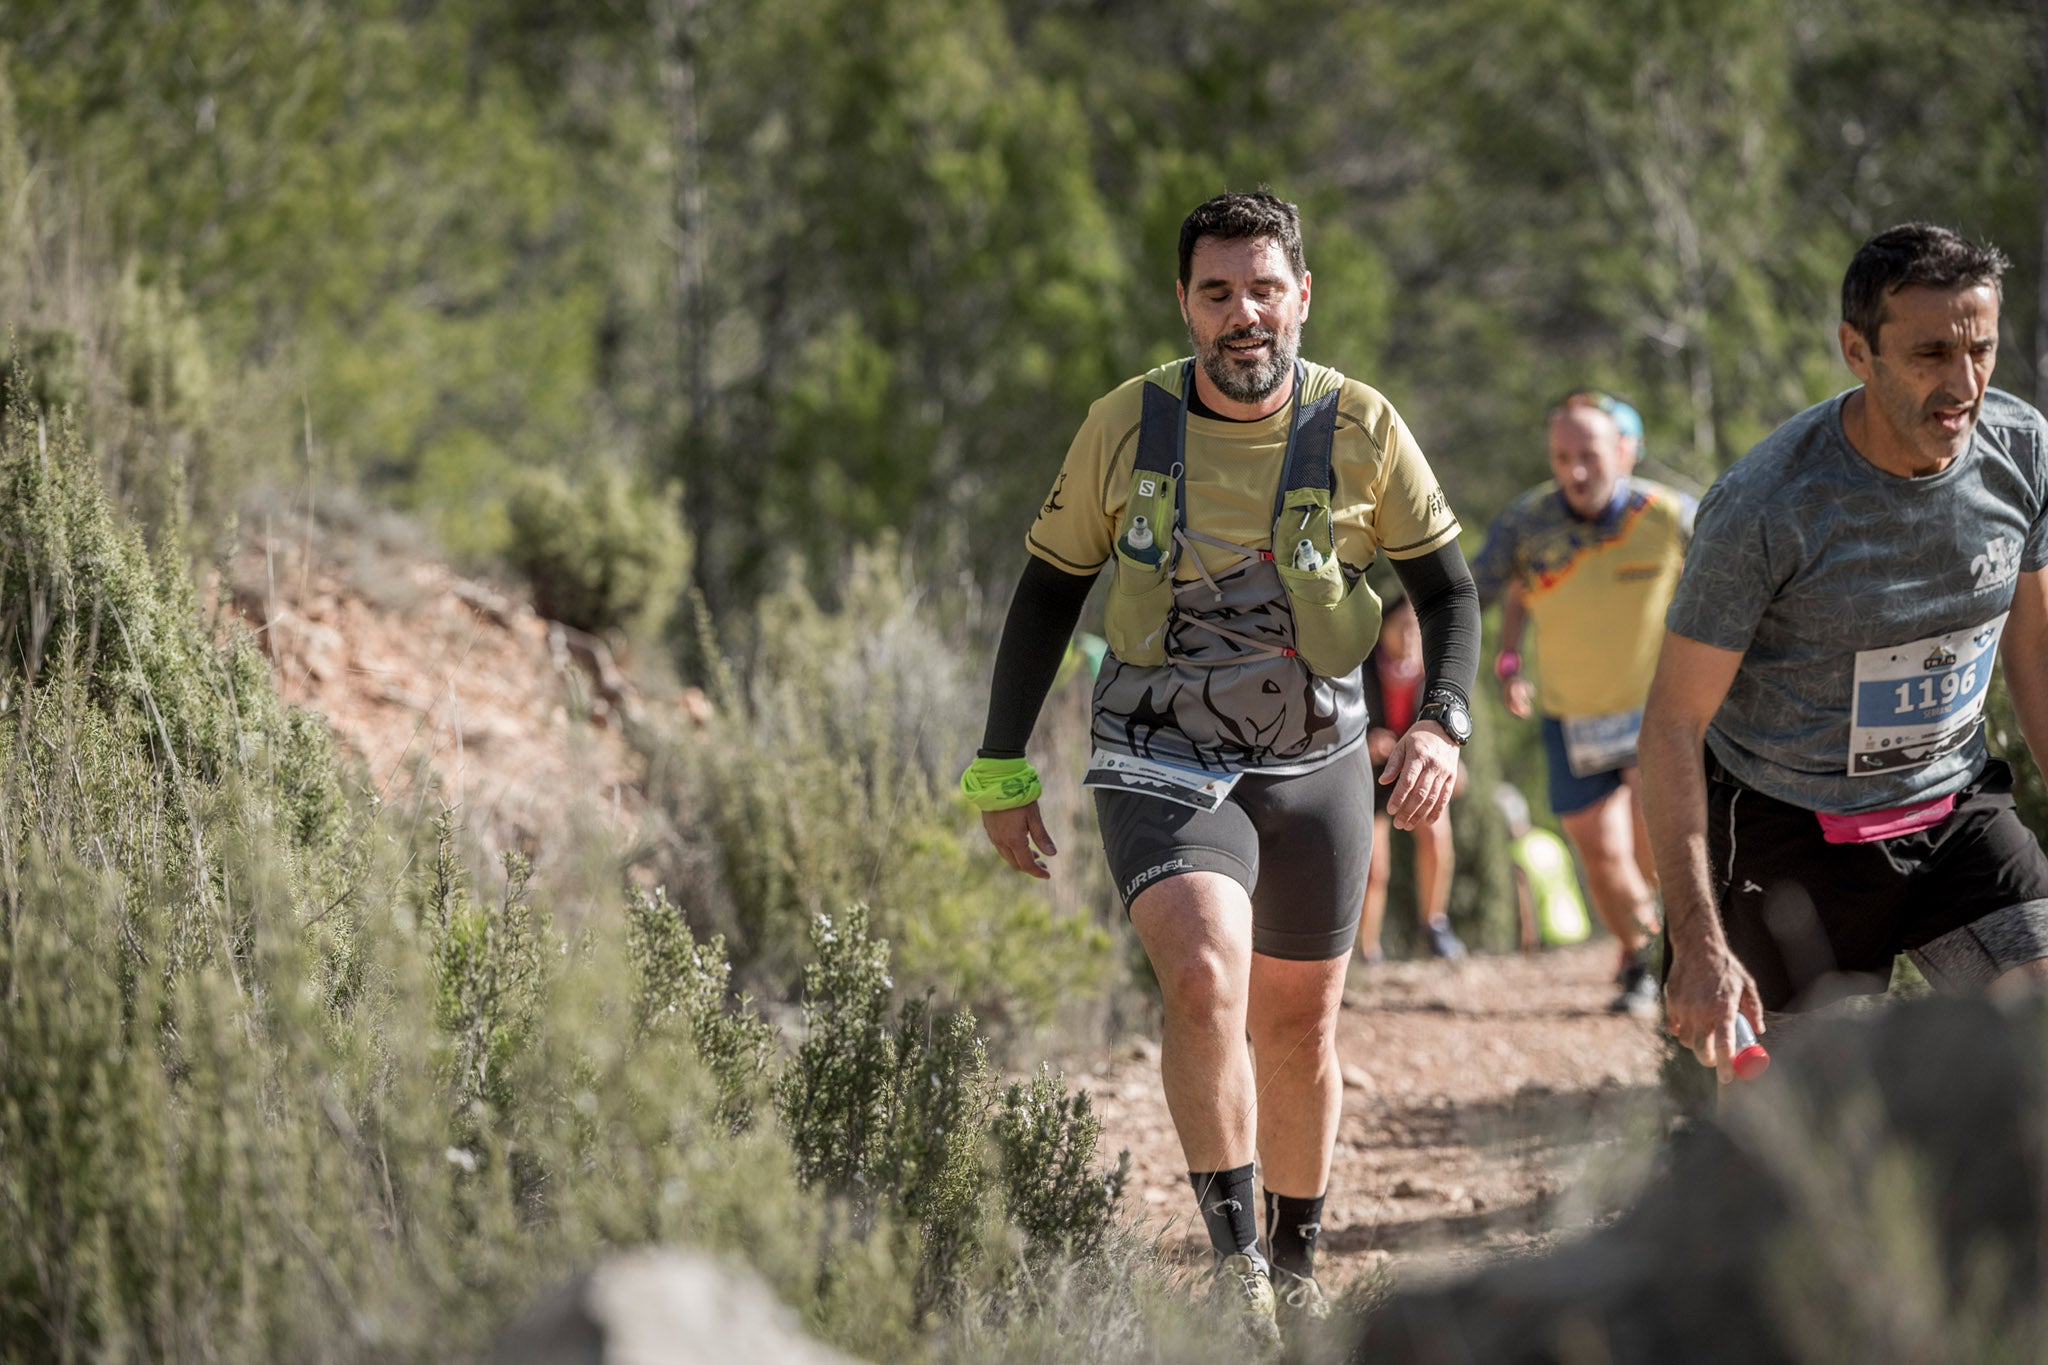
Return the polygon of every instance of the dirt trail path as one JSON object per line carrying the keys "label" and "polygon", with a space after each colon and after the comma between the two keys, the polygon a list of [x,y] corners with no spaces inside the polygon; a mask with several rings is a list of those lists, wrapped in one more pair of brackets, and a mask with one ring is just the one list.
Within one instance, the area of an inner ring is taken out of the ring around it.
{"label": "dirt trail path", "polygon": [[[1656,1086],[1659,1046],[1652,1024],[1604,1012],[1616,957],[1610,943],[1529,956],[1352,967],[1338,1040],[1346,1084],[1323,1236],[1325,1280],[1340,1285],[1383,1265],[1405,1284],[1488,1259],[1525,1254],[1611,1214],[1632,1187],[1632,1175],[1660,1110]],[[1182,1160],[1160,1089],[1155,1047],[1139,1044],[1077,1079],[1090,1090],[1103,1121],[1103,1150],[1130,1149],[1134,1166],[1125,1209],[1155,1230],[1166,1223],[1168,1245],[1200,1246]]]}

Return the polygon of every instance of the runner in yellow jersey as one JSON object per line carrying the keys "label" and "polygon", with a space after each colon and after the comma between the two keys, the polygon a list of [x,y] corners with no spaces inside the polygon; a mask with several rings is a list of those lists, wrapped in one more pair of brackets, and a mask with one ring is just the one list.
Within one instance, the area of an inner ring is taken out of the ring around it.
{"label": "runner in yellow jersey", "polygon": [[[1224,1291],[1240,1295],[1247,1329],[1270,1341],[1280,1314],[1327,1312],[1312,1272],[1342,1098],[1335,1046],[1337,1016],[1367,879],[1372,827],[1367,707],[1359,668],[1378,633],[1380,606],[1363,574],[1383,554],[1416,604],[1426,672],[1420,703],[1379,769],[1393,823],[1405,829],[1434,820],[1448,798],[1470,725],[1467,703],[1478,660],[1479,613],[1451,511],[1419,447],[1389,401],[1365,384],[1298,356],[1312,293],[1295,206],[1264,193],[1219,195],[1182,224],[1177,295],[1194,354],[1126,382],[1093,404],[1027,537],[1028,554],[997,650],[984,743],[962,781],[996,850],[1019,872],[1042,877],[1053,849],[1036,806],[1041,783],[1024,755],[1036,717],[1092,583],[1106,568],[1105,653],[1093,696],[1094,756],[1083,784],[1093,789],[1105,856],[1160,985],[1164,1017],[1161,1078]],[[1265,1183],[1267,1240],[1259,1245],[1256,1185]]]}
{"label": "runner in yellow jersey", "polygon": [[[1472,569],[1483,601],[1503,599],[1502,646],[1494,667],[1510,713],[1529,719],[1540,707],[1551,803],[1580,857],[1597,914],[1621,944],[1620,992],[1611,1008],[1647,1017],[1658,1009],[1657,974],[1647,952],[1657,926],[1652,865],[1637,791],[1636,738],[1663,636],[1663,619],[1682,566],[1696,504],[1690,497],[1633,475],[1641,436],[1641,419],[1627,403],[1584,389],[1566,396],[1549,413],[1547,434],[1554,479],[1522,496],[1498,516]],[[1536,627],[1533,657],[1525,666],[1521,638],[1525,619]]]}

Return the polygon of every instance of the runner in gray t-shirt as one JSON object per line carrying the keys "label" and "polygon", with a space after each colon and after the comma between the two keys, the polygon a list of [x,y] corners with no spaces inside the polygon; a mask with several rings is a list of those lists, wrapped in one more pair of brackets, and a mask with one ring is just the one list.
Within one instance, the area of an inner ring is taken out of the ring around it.
{"label": "runner in gray t-shirt", "polygon": [[1938,228],[1913,223],[1876,236],[1859,251],[1844,281],[1841,350],[1863,385],[1794,417],[1725,473],[1703,501],[1644,721],[1640,751],[1645,801],[1669,922],[1667,1005],[1671,1031],[1726,1077],[1739,1012],[1761,1031],[1768,1011],[1798,1011],[1885,987],[1895,955],[1907,951],[1937,986],[1974,989],[2011,976],[2048,981],[2048,860],[2014,814],[2008,769],[1984,749],[1981,715],[1995,658],[2001,658],[2029,746],[2048,744],[2048,422],[2030,406],[1988,386],[1996,355],[2002,255]]}

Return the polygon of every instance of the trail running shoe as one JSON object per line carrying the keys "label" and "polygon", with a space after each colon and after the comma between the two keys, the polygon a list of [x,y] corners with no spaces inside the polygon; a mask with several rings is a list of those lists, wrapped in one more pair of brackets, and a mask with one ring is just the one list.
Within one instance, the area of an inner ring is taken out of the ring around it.
{"label": "trail running shoe", "polygon": [[1428,922],[1427,937],[1433,956],[1445,959],[1461,959],[1467,957],[1467,949],[1451,928],[1447,917],[1440,916]]}
{"label": "trail running shoe", "polygon": [[1656,974],[1646,965],[1633,964],[1625,974],[1620,992],[1610,1004],[1610,1012],[1627,1014],[1637,1018],[1653,1018],[1659,1010],[1661,994]]}
{"label": "trail running shoe", "polygon": [[1276,1296],[1276,1319],[1284,1336],[1293,1336],[1304,1322],[1327,1320],[1333,1309],[1313,1276],[1301,1275],[1276,1267],[1272,1271],[1273,1291]]}
{"label": "trail running shoe", "polygon": [[1242,1329],[1254,1346],[1262,1350],[1276,1346],[1279,1341],[1279,1330],[1276,1320],[1276,1297],[1274,1287],[1266,1268],[1241,1252],[1219,1260],[1212,1272],[1211,1293],[1219,1303],[1236,1308]]}

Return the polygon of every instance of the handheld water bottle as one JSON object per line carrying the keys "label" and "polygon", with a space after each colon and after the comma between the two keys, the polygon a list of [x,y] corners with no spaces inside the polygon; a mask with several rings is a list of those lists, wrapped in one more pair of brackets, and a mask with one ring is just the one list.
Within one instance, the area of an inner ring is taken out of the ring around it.
{"label": "handheld water bottle", "polygon": [[1735,1027],[1737,1051],[1731,1060],[1731,1066],[1738,1079],[1751,1080],[1761,1076],[1770,1068],[1771,1060],[1746,1017],[1738,1013],[1735,1020]]}
{"label": "handheld water bottle", "polygon": [[1126,545],[1129,550],[1140,551],[1152,549],[1154,542],[1154,537],[1147,517],[1141,514],[1134,517],[1126,536]]}
{"label": "handheld water bottle", "polygon": [[1325,561],[1310,539],[1304,538],[1298,542],[1293,559],[1293,568],[1306,572],[1314,572],[1320,569]]}

